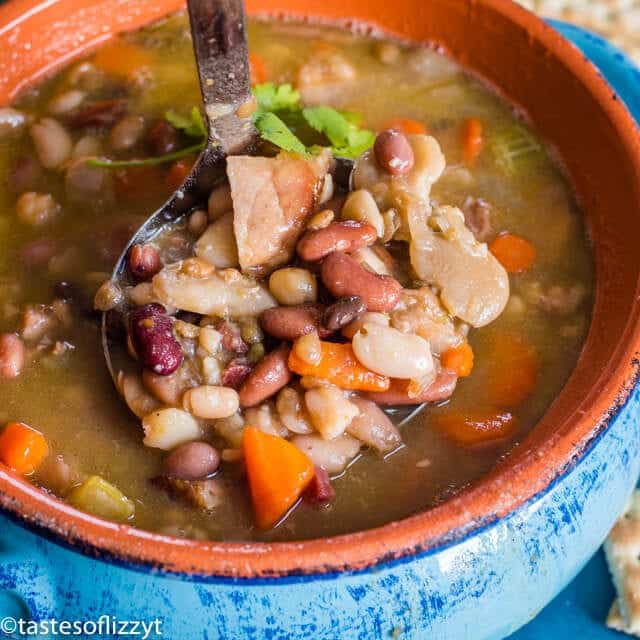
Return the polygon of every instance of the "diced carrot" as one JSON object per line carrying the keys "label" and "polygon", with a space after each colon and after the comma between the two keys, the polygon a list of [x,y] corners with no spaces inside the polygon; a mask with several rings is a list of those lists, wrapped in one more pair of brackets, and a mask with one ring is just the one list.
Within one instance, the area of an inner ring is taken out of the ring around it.
{"label": "diced carrot", "polygon": [[122,77],[126,77],[140,68],[150,66],[153,60],[152,54],[146,49],[140,46],[119,38],[117,38],[99,49],[96,54],[93,61],[96,66],[111,75]]}
{"label": "diced carrot", "polygon": [[27,475],[34,473],[48,454],[48,446],[45,438],[42,433],[23,423],[12,422],[6,425],[0,436],[0,461],[19,473]]}
{"label": "diced carrot", "polygon": [[536,248],[531,242],[519,236],[510,233],[506,233],[498,236],[491,244],[489,248],[492,253],[509,273],[521,273],[529,269],[535,261],[536,257]]}
{"label": "diced carrot", "polygon": [[190,158],[183,158],[173,163],[169,169],[166,180],[167,185],[174,191],[178,189],[184,182],[193,167],[194,159]]}
{"label": "diced carrot", "polygon": [[265,62],[262,57],[254,53],[249,53],[249,60],[251,80],[251,85],[261,84],[268,81],[268,74]]}
{"label": "diced carrot", "polygon": [[270,528],[277,524],[298,499],[314,477],[315,472],[313,464],[307,456],[294,445],[282,437],[267,434],[254,427],[248,426],[243,432],[243,452],[257,524],[262,529]]}
{"label": "diced carrot", "polygon": [[497,444],[511,437],[517,426],[517,421],[514,415],[507,411],[491,410],[465,412],[459,411],[445,412],[433,416],[432,420],[435,427],[460,446],[469,447],[492,444]]}
{"label": "diced carrot", "polygon": [[458,377],[468,377],[472,371],[474,363],[474,353],[469,343],[465,341],[458,346],[449,349],[442,353],[440,360],[443,368],[447,369],[456,373]]}
{"label": "diced carrot", "polygon": [[480,120],[476,118],[469,118],[464,123],[462,132],[463,158],[466,165],[471,166],[476,162],[482,150],[484,143],[483,126]]}
{"label": "diced carrot", "polygon": [[310,376],[325,379],[343,389],[350,390],[373,391],[385,391],[389,389],[390,379],[374,372],[362,366],[356,358],[350,343],[342,344],[322,341],[321,344],[322,356],[318,364],[310,364],[297,356],[293,349],[289,356],[288,365],[290,370],[302,376]]}
{"label": "diced carrot", "polygon": [[536,350],[522,338],[513,334],[501,334],[495,339],[490,360],[492,368],[487,387],[487,398],[492,405],[503,408],[512,408],[520,404],[532,394],[537,383],[539,363]]}
{"label": "diced carrot", "polygon": [[384,122],[380,130],[391,129],[395,129],[406,135],[413,134],[426,134],[428,131],[427,127],[420,121],[414,119],[404,118],[394,118]]}

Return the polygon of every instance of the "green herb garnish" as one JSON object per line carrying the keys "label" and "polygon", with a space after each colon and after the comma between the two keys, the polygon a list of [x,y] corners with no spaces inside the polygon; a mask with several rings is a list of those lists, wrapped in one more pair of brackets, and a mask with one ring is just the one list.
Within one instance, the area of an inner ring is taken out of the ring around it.
{"label": "green herb garnish", "polygon": [[[269,82],[252,87],[258,108],[252,117],[253,123],[264,140],[285,151],[306,155],[314,153],[320,148],[330,146],[335,156],[355,158],[372,146],[375,139],[373,132],[358,127],[362,120],[361,114],[346,111],[342,112],[326,106],[303,108],[300,102],[300,93],[289,84],[277,85]],[[198,142],[185,148],[165,155],[145,159],[115,160],[95,158],[86,161],[89,166],[112,169],[161,165],[203,151],[207,138],[206,124],[198,107],[193,107],[188,115],[172,110],[165,111],[165,118],[172,126]],[[298,134],[305,129],[307,134],[320,133],[325,144],[304,143]]]}

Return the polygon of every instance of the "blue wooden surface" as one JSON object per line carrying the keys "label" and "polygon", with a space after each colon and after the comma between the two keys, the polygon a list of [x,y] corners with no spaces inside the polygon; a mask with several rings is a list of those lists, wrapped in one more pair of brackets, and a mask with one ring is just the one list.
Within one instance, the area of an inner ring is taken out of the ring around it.
{"label": "blue wooden surface", "polygon": [[[620,640],[624,635],[606,628],[604,622],[615,594],[601,549],[573,582],[558,596],[531,622],[518,632],[511,636],[511,640],[563,640],[569,637],[575,637],[581,640]],[[556,27],[580,47],[602,72],[628,106],[638,121],[640,121],[640,71],[632,65],[624,55],[601,38],[572,26],[560,23],[553,23]]]}

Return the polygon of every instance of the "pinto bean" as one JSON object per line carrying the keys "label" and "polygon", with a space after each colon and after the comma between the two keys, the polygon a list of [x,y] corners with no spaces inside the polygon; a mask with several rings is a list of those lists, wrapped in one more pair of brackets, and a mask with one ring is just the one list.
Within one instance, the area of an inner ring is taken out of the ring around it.
{"label": "pinto bean", "polygon": [[109,144],[114,150],[121,151],[128,150],[135,146],[140,139],[144,131],[145,125],[145,121],[143,117],[139,115],[127,115],[117,122],[117,123],[112,129],[109,136]]}
{"label": "pinto bean", "polygon": [[249,348],[248,344],[243,340],[240,327],[235,323],[228,321],[224,321],[218,325],[217,330],[222,336],[221,341],[222,347],[226,350],[234,353],[245,354],[248,352]]}
{"label": "pinto bean", "polygon": [[360,315],[366,311],[366,305],[360,296],[348,296],[340,299],[325,310],[322,320],[323,325],[329,330],[334,331],[338,331],[355,320]]}
{"label": "pinto bean", "polygon": [[275,394],[288,384],[292,378],[292,374],[288,367],[287,361],[290,349],[285,345],[281,345],[262,359],[255,367],[240,388],[239,394],[241,407],[253,407]]}
{"label": "pinto bean", "polygon": [[331,332],[320,329],[322,309],[319,305],[300,305],[291,307],[275,307],[265,310],[260,316],[260,325],[265,332],[276,338],[283,340],[294,341],[302,336],[312,332],[318,330],[322,337],[328,337]]}
{"label": "pinto bean", "polygon": [[379,133],[374,144],[374,151],[376,159],[381,168],[393,175],[405,175],[414,167],[414,154],[412,148],[404,134],[394,129],[388,129]]}
{"label": "pinto bean", "polygon": [[0,334],[0,378],[11,379],[19,376],[24,365],[25,357],[25,350],[23,342],[16,334],[10,333]]}
{"label": "pinto bean", "polygon": [[402,438],[398,429],[384,412],[373,402],[364,398],[352,398],[352,403],[356,405],[360,412],[352,421],[347,428],[347,433],[369,446],[384,454],[394,450],[402,444]]}
{"label": "pinto bean", "polygon": [[457,381],[457,376],[454,372],[442,369],[438,374],[432,384],[428,387],[417,397],[410,397],[407,390],[407,381],[394,381],[391,387],[388,391],[380,392],[370,392],[366,394],[368,398],[380,405],[412,405],[421,404],[427,402],[437,402],[448,399],[453,393],[456,387]]}
{"label": "pinto bean", "polygon": [[180,445],[169,454],[163,461],[163,475],[190,481],[201,480],[213,474],[218,468],[220,464],[220,456],[216,448],[205,442],[197,441]]}
{"label": "pinto bean", "polygon": [[182,348],[173,333],[173,322],[162,305],[155,303],[151,303],[133,311],[129,318],[129,326],[132,343],[137,354],[145,367],[160,375],[169,375],[178,369],[183,359]]}
{"label": "pinto bean", "polygon": [[161,270],[162,264],[159,251],[152,244],[136,244],[131,248],[128,259],[130,273],[139,281],[149,281]]}
{"label": "pinto bean", "polygon": [[353,296],[359,296],[364,302],[368,311],[391,311],[398,303],[402,289],[400,283],[391,276],[373,274],[360,265],[355,259],[345,253],[335,252],[326,257],[322,264],[321,277],[324,284],[331,293],[338,298]]}
{"label": "pinto bean", "polygon": [[30,132],[39,160],[42,166],[48,169],[56,169],[65,163],[69,158],[71,154],[73,143],[71,137],[63,125],[53,118],[44,118],[32,126]]}
{"label": "pinto bean", "polygon": [[362,247],[371,245],[376,241],[377,231],[373,226],[350,220],[335,222],[323,228],[305,233],[297,246],[297,252],[302,259],[309,262],[320,260],[331,253],[338,251],[345,252],[352,252]]}

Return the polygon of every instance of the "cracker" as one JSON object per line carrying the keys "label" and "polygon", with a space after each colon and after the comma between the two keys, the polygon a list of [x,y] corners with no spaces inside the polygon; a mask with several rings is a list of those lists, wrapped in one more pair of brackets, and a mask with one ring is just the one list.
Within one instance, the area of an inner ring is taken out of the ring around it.
{"label": "cracker", "polygon": [[612,607],[609,615],[608,624],[613,627],[631,634],[640,636],[640,491],[636,490],[633,494],[627,509],[617,522],[607,538],[604,547],[607,561],[618,596]]}

